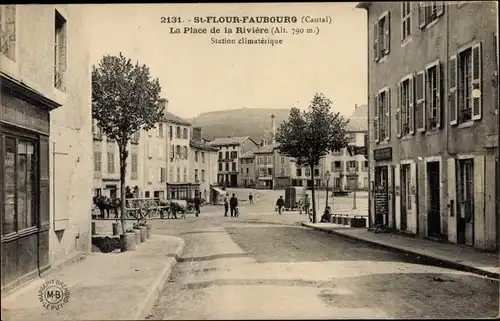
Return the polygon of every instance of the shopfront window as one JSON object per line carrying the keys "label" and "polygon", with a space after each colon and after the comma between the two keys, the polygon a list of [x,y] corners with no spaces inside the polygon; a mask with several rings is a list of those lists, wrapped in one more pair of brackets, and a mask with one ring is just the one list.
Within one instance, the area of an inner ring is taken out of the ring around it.
{"label": "shopfront window", "polygon": [[34,143],[19,140],[16,142],[16,138],[6,137],[5,142],[4,167],[4,184],[3,188],[5,193],[2,234],[7,234],[14,233],[31,227],[36,225],[36,187],[37,167],[35,148]]}

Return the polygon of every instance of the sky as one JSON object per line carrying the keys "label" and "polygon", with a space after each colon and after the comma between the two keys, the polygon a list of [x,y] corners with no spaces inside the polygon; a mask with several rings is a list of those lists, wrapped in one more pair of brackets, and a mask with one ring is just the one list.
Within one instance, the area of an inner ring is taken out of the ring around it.
{"label": "sky", "polygon": [[[90,55],[92,64],[98,64],[103,55],[118,55],[120,51],[126,56],[150,67],[151,75],[160,80],[163,96],[169,100],[168,110],[181,117],[190,118],[205,112],[245,108],[267,108],[276,109],[296,107],[306,109],[315,93],[322,93],[333,101],[332,110],[350,116],[356,104],[365,104],[367,100],[367,52],[366,11],[355,8],[356,2],[344,3],[269,3],[245,4],[241,3],[219,4],[122,4],[84,5],[90,42]],[[300,21],[295,24],[194,23],[194,18],[208,16],[296,16]],[[271,27],[282,26],[289,33],[272,35],[224,34],[224,27],[230,27],[235,31],[237,27]],[[250,39],[265,37],[277,40],[281,39],[283,43],[272,46],[268,44],[211,44],[211,37],[219,39],[228,38],[237,40],[243,37]],[[220,34],[183,34],[183,27],[206,28],[209,33],[212,27],[222,28]],[[300,23],[303,16],[329,19],[330,23]],[[181,17],[182,23],[160,23],[162,17]],[[181,34],[170,34],[170,27],[181,27]],[[293,35],[293,28],[299,33],[301,28],[305,31],[301,34]],[[306,33],[306,29],[314,29],[317,34]]]}

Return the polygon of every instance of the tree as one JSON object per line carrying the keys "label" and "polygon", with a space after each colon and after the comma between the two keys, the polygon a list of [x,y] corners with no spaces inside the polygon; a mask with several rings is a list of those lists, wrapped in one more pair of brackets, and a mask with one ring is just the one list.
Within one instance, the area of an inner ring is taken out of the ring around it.
{"label": "tree", "polygon": [[132,135],[141,129],[148,130],[155,127],[155,124],[162,118],[164,106],[160,97],[161,88],[158,79],[152,79],[147,65],[132,64],[131,59],[126,58],[120,52],[119,56],[104,56],[97,67],[93,65],[92,76],[92,116],[102,131],[108,138],[116,141],[119,149],[120,170],[121,210],[121,222],[123,235],[125,232],[125,190],[126,162],[128,155],[127,145]]}
{"label": "tree", "polygon": [[348,122],[338,113],[331,112],[332,101],[321,94],[315,94],[307,111],[302,111],[296,107],[292,108],[288,119],[280,124],[276,134],[276,139],[279,151],[285,155],[296,159],[297,165],[304,165],[310,167],[312,186],[313,224],[317,222],[315,198],[314,170],[320,159],[333,151],[338,151],[345,147],[348,147],[349,140],[346,134],[346,126]]}

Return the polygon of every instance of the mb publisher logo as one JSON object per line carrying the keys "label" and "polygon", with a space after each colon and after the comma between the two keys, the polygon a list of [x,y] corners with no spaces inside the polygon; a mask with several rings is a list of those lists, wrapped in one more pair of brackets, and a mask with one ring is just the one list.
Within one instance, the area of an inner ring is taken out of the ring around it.
{"label": "mb publisher logo", "polygon": [[49,280],[44,283],[41,287],[39,291],[39,300],[46,309],[51,310],[58,310],[61,308],[69,301],[70,293],[67,286],[64,282],[57,280]]}

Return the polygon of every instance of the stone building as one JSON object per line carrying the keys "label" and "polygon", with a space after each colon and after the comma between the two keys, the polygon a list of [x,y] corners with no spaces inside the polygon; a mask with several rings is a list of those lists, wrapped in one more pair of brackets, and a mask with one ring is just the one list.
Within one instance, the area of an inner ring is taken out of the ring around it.
{"label": "stone building", "polygon": [[206,200],[208,202],[210,198],[211,187],[216,183],[217,177],[217,156],[218,148],[210,147],[208,144],[202,137],[202,129],[199,127],[193,127],[192,132],[192,137],[190,141],[190,181],[196,184],[200,184],[198,189],[201,198]]}
{"label": "stone building", "polygon": [[238,186],[243,187],[249,188],[255,186],[257,179],[256,180],[255,161],[255,155],[253,151],[250,151],[240,156],[239,160],[240,164],[240,173],[238,177]]}
{"label": "stone building", "polygon": [[2,294],[28,280],[38,276],[53,265],[66,260],[81,251],[90,251],[91,238],[90,229],[92,189],[91,90],[90,68],[88,50],[88,38],[82,26],[85,22],[79,8],[66,5],[0,5],[0,23],[1,40],[0,44],[1,108],[0,144],[1,220],[1,282]]}
{"label": "stone building", "polygon": [[498,45],[497,24],[498,8],[496,2],[453,2],[432,1],[428,2],[362,2],[357,6],[366,10],[369,48],[368,75],[369,141],[370,178],[374,185],[371,191],[371,223],[378,223],[422,237],[437,237],[453,243],[465,244],[486,250],[496,250],[498,242],[498,212],[496,205],[495,185],[499,171],[495,156],[498,152]]}

